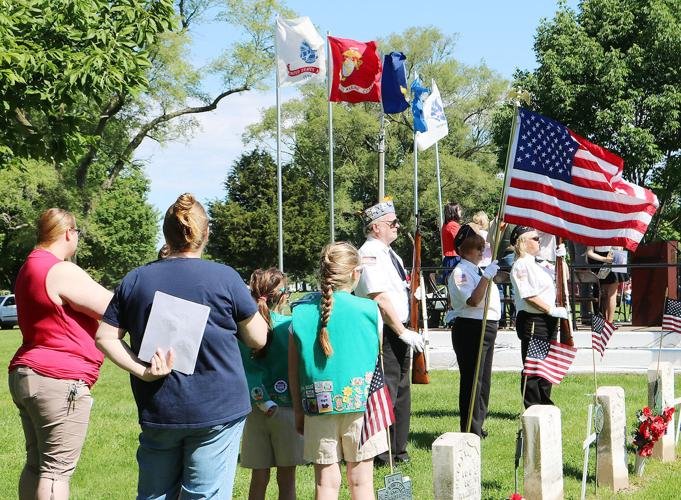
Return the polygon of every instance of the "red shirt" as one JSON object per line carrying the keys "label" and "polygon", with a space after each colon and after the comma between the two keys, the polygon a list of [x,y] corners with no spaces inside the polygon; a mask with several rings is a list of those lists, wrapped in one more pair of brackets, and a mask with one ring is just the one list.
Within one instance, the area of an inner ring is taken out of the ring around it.
{"label": "red shirt", "polygon": [[43,376],[59,379],[83,380],[90,387],[96,382],[104,356],[95,346],[94,337],[98,327],[98,321],[83,313],[76,311],[67,304],[60,306],[54,303],[48,296],[45,284],[48,271],[56,264],[63,261],[44,249],[35,249],[28,256],[18,275],[15,290],[19,326],[22,332],[23,342],[8,366],[10,371],[19,366],[27,366]]}
{"label": "red shirt", "polygon": [[460,228],[461,227],[459,223],[451,220],[442,226],[441,233],[443,251],[444,257],[451,256],[456,256],[458,255],[454,248],[454,240]]}

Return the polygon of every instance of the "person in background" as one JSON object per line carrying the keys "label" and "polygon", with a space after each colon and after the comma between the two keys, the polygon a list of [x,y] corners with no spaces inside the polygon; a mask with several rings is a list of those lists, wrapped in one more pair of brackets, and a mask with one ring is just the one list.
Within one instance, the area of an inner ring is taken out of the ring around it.
{"label": "person in background", "polygon": [[491,263],[492,252],[491,249],[491,245],[488,238],[490,223],[487,214],[483,211],[478,211],[473,216],[470,225],[476,232],[482,236],[485,241],[485,247],[483,253],[482,259],[478,265],[482,268],[484,268]]}
{"label": "person in background", "polygon": [[377,362],[382,331],[382,323],[377,302],[351,295],[359,279],[362,266],[360,255],[354,246],[344,241],[326,245],[321,254],[320,275],[321,296],[312,301],[298,304],[293,310],[292,327],[289,343],[289,375],[297,428],[304,436],[304,458],[314,463],[315,477],[315,498],[321,500],[338,498],[341,483],[340,460],[346,461],[348,485],[352,499],[374,499],[373,478],[373,457],[387,450],[387,437],[384,431],[377,432],[360,446],[360,441],[368,391]]}
{"label": "person in background", "polygon": [[[498,290],[492,281],[499,269],[496,261],[488,264],[484,271],[479,267],[485,247],[485,239],[469,225],[463,225],[456,237],[455,244],[458,253],[462,258],[449,277],[448,287],[456,318],[452,332],[452,342],[460,372],[459,399],[460,431],[473,433],[484,438],[487,434],[483,427],[489,402],[494,348],[501,308]],[[474,387],[476,391],[470,430],[467,429],[471,397]],[[480,355],[480,338],[485,312],[487,313],[482,350]],[[488,288],[490,287],[489,310],[485,311],[485,300]],[[479,354],[480,361],[477,382],[475,378]]]}
{"label": "person in background", "polygon": [[[612,324],[615,320],[615,316],[617,295],[617,291],[620,283],[627,281],[627,277],[626,273],[615,272],[605,266],[598,271],[600,293],[599,304],[601,312],[606,320]],[[589,264],[612,264],[613,260],[613,251],[621,251],[623,247],[599,246],[587,246],[586,251],[587,260]]]}
{"label": "person in background", "polygon": [[461,226],[460,223],[463,216],[462,208],[459,204],[450,202],[444,206],[444,222],[441,231],[441,237],[443,256],[442,264],[443,270],[441,277],[441,283],[446,283],[449,275],[460,259],[454,247],[454,240]]}
{"label": "person in background", "polygon": [[[514,245],[516,258],[511,271],[511,280],[515,295],[516,317],[516,331],[521,343],[522,360],[524,365],[531,337],[537,337],[547,341],[555,340],[557,336],[558,319],[568,319],[568,311],[563,307],[555,307],[556,291],[553,275],[549,268],[539,265],[535,258],[540,252],[540,238],[536,230],[527,226],[515,226],[509,241]],[[552,385],[549,381],[537,376],[521,377],[521,394],[524,388],[524,404],[526,408],[535,404],[554,404],[550,398]]]}
{"label": "person in background", "polygon": [[[133,375],[130,379],[141,428],[137,456],[138,468],[138,498],[231,498],[244,419],[251,410],[246,379],[236,337],[252,348],[259,349],[265,346],[268,326],[260,314],[242,278],[229,266],[201,259],[209,236],[209,220],[203,207],[190,193],[184,193],[169,207],[164,217],[163,230],[169,253],[166,257],[133,270],[124,277],[106,311],[96,336],[97,345],[114,363]],[[192,374],[188,375],[172,370],[172,350],[165,354],[157,350],[151,367],[137,356],[141,346],[156,291],[211,307]],[[130,335],[130,347],[123,339],[127,331]]]}
{"label": "person in background", "polygon": [[281,314],[289,296],[286,276],[276,268],[257,269],[252,273],[249,284],[251,295],[256,301],[260,313],[269,325],[267,344],[261,350],[251,350],[240,341],[239,345],[246,373],[253,410],[246,419],[243,435],[240,462],[242,467],[252,469],[249,496],[249,500],[265,499],[270,476],[270,467],[276,467],[279,500],[292,500],[296,498],[295,466],[303,464],[303,438],[296,432],[288,374],[288,340],[292,317]]}
{"label": "person in background", "polygon": [[26,460],[19,479],[18,494],[19,499],[60,500],[69,498],[69,482],[78,462],[86,436],[93,401],[90,390],[99,377],[104,355],[96,348],[94,337],[100,319],[113,295],[93,280],[85,271],[67,260],[75,256],[81,232],[72,213],[58,208],[50,208],[41,214],[37,226],[37,243],[18,273],[15,289],[19,325],[23,342],[9,364],[9,388],[14,403],[19,411],[26,443]]}
{"label": "person in background", "polygon": [[[421,352],[424,348],[423,336],[405,327],[409,319],[409,286],[401,258],[390,247],[391,243],[396,240],[400,226],[392,201],[383,201],[364,210],[363,217],[367,239],[359,250],[362,257],[363,266],[360,280],[355,291],[356,296],[369,298],[377,302],[383,322],[383,352],[385,375],[385,382],[388,387],[394,408],[395,422],[390,428],[391,435],[392,457],[395,462],[409,462],[407,447],[410,424],[411,402],[411,382],[410,378],[411,358],[411,348]],[[375,464],[382,465],[389,463],[388,453],[376,457]]]}

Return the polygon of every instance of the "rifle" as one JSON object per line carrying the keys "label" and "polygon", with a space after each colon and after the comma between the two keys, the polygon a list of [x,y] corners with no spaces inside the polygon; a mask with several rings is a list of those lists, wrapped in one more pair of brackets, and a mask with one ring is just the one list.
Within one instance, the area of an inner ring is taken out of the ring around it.
{"label": "rifle", "polygon": [[[563,307],[569,310],[569,297],[568,290],[567,267],[564,261],[563,257],[556,257],[555,269],[556,277],[556,302],[558,306]],[[569,318],[567,319],[561,319],[559,324],[560,328],[560,342],[569,346],[574,346],[574,340],[572,334],[572,325]],[[556,237],[556,247],[562,243],[562,237]]]}
{"label": "rifle", "polygon": [[[421,235],[419,223],[419,215],[417,212],[416,217],[416,226],[413,241],[413,257],[410,284],[410,295],[409,299],[410,305],[410,328],[417,333],[419,330],[419,300],[416,293],[421,281]],[[412,362],[412,383],[417,384],[429,384],[429,379],[428,370],[425,352],[421,353],[414,351]],[[422,288],[421,293],[426,293]]]}

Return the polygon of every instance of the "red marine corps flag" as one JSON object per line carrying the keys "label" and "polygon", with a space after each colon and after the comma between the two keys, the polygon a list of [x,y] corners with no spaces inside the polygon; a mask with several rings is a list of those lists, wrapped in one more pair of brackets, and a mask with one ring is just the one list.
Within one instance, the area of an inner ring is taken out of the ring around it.
{"label": "red marine corps flag", "polygon": [[365,43],[352,40],[328,36],[332,66],[330,71],[332,79],[329,100],[333,102],[348,102],[352,103],[367,102],[381,102],[381,83],[382,66],[377,51],[376,42],[370,41]]}

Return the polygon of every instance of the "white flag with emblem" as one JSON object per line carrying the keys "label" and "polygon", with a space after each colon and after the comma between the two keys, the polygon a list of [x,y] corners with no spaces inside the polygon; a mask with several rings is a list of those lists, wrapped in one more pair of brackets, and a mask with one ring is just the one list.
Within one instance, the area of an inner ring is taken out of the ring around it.
{"label": "white flag with emblem", "polygon": [[294,19],[277,19],[277,67],[280,86],[289,86],[315,79],[325,79],[326,67],[324,40],[317,31],[308,17],[301,17]]}
{"label": "white flag with emblem", "polygon": [[448,126],[446,117],[444,112],[444,108],[437,85],[433,81],[431,93],[426,98],[423,105],[423,114],[427,127],[426,132],[417,132],[416,139],[418,150],[422,151],[427,149],[448,134]]}

